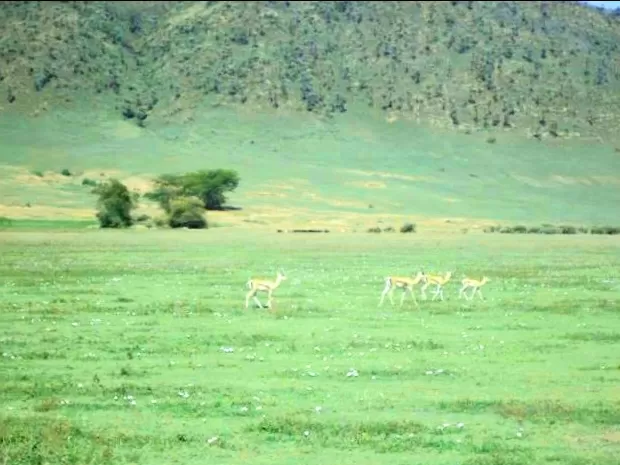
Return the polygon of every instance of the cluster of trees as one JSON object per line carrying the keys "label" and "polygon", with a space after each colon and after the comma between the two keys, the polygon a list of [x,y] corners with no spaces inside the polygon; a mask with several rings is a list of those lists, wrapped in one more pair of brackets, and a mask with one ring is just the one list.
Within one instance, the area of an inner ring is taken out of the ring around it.
{"label": "cluster of trees", "polygon": [[[148,199],[156,201],[165,212],[165,223],[172,228],[185,227],[195,229],[207,228],[208,224],[205,215],[205,210],[224,210],[227,199],[225,194],[236,189],[240,180],[237,172],[233,170],[223,169],[203,170],[181,174],[168,174],[157,177],[154,181],[154,189],[143,196]],[[137,194],[131,192],[123,183],[116,179],[112,179],[104,183],[96,186],[92,192],[98,196],[97,205],[97,218],[102,228],[125,228],[134,224],[136,220],[132,215],[132,211],[137,207],[139,198]]]}

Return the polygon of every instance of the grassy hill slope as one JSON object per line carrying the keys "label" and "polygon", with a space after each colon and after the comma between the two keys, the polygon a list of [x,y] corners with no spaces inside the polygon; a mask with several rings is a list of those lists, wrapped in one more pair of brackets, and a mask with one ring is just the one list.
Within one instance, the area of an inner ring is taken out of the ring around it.
{"label": "grassy hill slope", "polygon": [[[439,223],[465,221],[532,221],[611,222],[619,199],[620,167],[616,129],[620,124],[619,20],[571,2],[5,2],[0,13],[0,97],[1,175],[2,213],[11,216],[92,216],[93,199],[81,184],[83,177],[120,176],[135,189],[144,191],[152,174],[204,167],[230,167],[240,170],[243,183],[231,200],[244,210],[227,214],[220,221],[247,225],[321,222],[352,227],[401,221],[404,217]],[[79,176],[59,176],[64,167]]]}

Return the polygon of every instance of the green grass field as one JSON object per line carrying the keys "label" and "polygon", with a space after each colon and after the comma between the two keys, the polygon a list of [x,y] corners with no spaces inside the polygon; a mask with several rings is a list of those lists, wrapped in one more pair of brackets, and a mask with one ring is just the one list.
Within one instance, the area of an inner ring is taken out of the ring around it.
{"label": "green grass field", "polygon": [[[620,242],[617,236],[528,236],[526,241],[512,235],[350,234],[300,235],[230,230],[201,231],[0,231],[0,349],[0,463],[11,464],[285,464],[576,464],[616,465],[620,454],[620,328],[618,323]],[[404,306],[377,305],[386,274],[413,274],[420,268],[437,274],[452,270],[455,278],[446,285],[444,302],[421,301],[418,309],[408,300]],[[280,267],[289,277],[276,292],[274,312],[244,307],[245,282],[252,274],[273,278]],[[483,289],[485,300],[467,302],[456,300],[462,275],[492,279]]]}

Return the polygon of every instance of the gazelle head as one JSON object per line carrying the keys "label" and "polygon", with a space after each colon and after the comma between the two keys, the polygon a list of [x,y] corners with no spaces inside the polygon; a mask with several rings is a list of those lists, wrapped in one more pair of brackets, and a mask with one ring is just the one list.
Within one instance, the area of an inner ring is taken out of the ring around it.
{"label": "gazelle head", "polygon": [[277,280],[280,281],[286,280],[287,278],[281,270],[278,270],[277,275]]}
{"label": "gazelle head", "polygon": [[488,277],[484,276],[481,281],[481,284],[485,284],[490,281]]}
{"label": "gazelle head", "polygon": [[423,270],[419,270],[417,274],[413,276],[416,283],[421,281],[424,280],[425,280],[426,276]]}

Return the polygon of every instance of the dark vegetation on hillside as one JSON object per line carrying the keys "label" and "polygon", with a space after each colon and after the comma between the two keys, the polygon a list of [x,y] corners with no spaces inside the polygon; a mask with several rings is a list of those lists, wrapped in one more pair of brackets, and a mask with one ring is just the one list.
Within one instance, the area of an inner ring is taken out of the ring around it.
{"label": "dark vegetation on hillside", "polygon": [[484,2],[462,1],[440,2],[269,1],[257,2],[12,2],[4,2],[0,11],[0,95],[2,108],[31,112],[41,106],[62,104],[79,108],[85,97],[97,97],[97,103],[115,108],[118,115],[144,125],[152,121],[189,121],[193,112],[211,104],[227,104],[318,113],[335,117],[347,111],[366,111],[370,108],[432,124],[467,129],[514,129],[538,138],[604,134],[620,126],[620,23],[616,14],[603,12],[571,2]]}
{"label": "dark vegetation on hillside", "polygon": [[[160,222],[173,228],[184,227],[195,229],[207,228],[207,223],[203,210],[239,209],[227,205],[226,193],[236,189],[240,181],[239,175],[235,170],[223,169],[202,170],[180,174],[169,174],[161,175],[154,180],[154,189],[143,196],[148,199],[156,201],[165,213],[165,218]],[[134,218],[131,213],[137,206],[139,199],[138,193],[131,193],[125,184],[115,178],[103,184],[96,184],[91,192],[98,196],[96,216],[102,228],[125,228],[150,219],[149,217]],[[91,185],[91,180],[83,179],[83,185]]]}

